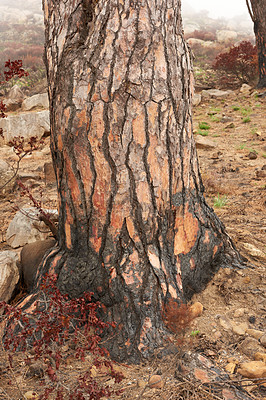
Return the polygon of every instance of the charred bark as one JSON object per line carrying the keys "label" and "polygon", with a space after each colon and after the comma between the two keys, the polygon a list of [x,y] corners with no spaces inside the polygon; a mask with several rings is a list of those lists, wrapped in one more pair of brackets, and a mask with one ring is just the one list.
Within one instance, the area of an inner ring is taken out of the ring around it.
{"label": "charred bark", "polygon": [[249,13],[254,24],[254,31],[255,35],[258,54],[259,80],[257,87],[260,88],[266,88],[266,5],[264,0],[246,0],[247,5]]}
{"label": "charred bark", "polygon": [[[179,1],[151,0],[108,0],[101,0],[88,11],[83,2],[43,0],[46,34],[46,61],[48,77],[51,120],[51,147],[57,179],[59,198],[59,210],[58,247],[47,256],[38,272],[36,291],[44,273],[58,273],[58,288],[74,297],[90,290],[106,307],[105,320],[117,322],[117,334],[105,342],[113,357],[119,360],[138,361],[141,356],[148,357],[162,344],[168,332],[162,320],[162,309],[170,299],[179,302],[189,300],[194,292],[201,290],[219,267],[239,265],[241,261],[222,224],[205,201],[192,130],[191,105],[193,78],[189,52],[183,37]],[[32,296],[23,303],[29,307],[36,297]]]}

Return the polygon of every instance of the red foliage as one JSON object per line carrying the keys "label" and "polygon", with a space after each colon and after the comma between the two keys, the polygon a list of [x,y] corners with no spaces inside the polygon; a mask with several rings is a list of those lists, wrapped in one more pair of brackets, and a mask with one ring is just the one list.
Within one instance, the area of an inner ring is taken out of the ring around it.
{"label": "red foliage", "polygon": [[[239,82],[242,83],[248,83],[252,80],[256,78],[258,71],[257,67],[258,63],[257,58],[257,53],[256,46],[254,46],[248,41],[243,41],[237,46],[232,46],[227,53],[221,53],[217,56],[213,65],[214,69],[222,72],[223,73],[229,74]],[[226,78],[230,81],[230,76]],[[224,80],[224,76],[221,78]]]}
{"label": "red foliage", "polygon": [[[91,369],[84,374],[79,375],[76,382],[72,382],[72,386],[68,388],[65,385],[65,376],[61,372],[61,367],[65,362],[65,357],[61,346],[68,344],[74,350],[76,358],[85,361],[85,354],[89,353],[93,356],[91,365],[96,368],[107,367],[110,375],[116,382],[120,382],[123,378],[122,374],[115,371],[113,363],[105,358],[109,353],[100,345],[102,332],[115,326],[113,323],[103,323],[96,314],[101,307],[101,303],[92,301],[93,293],[84,293],[83,297],[71,299],[60,292],[56,285],[57,275],[48,275],[43,282],[35,311],[31,314],[25,314],[21,308],[9,305],[4,302],[0,302],[1,318],[7,322],[3,343],[12,365],[13,353],[17,350],[25,351],[30,350],[35,357],[31,358],[25,353],[25,361],[28,366],[33,361],[39,360],[46,366],[45,373],[50,381],[49,385],[44,383],[43,392],[39,398],[43,400],[48,399],[51,392],[56,393],[56,399],[84,399],[98,400],[105,396],[120,394],[118,392],[98,384],[92,375]],[[14,326],[20,326],[19,331],[14,334]]]}

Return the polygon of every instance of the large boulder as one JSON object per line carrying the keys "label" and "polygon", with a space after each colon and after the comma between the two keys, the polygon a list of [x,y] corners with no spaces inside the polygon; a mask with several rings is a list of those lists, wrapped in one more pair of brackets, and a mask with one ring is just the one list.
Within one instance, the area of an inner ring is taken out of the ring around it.
{"label": "large boulder", "polygon": [[27,98],[22,102],[22,110],[25,111],[29,111],[38,108],[48,109],[49,107],[48,93],[43,93],[41,94],[37,94]]}
{"label": "large boulder", "polygon": [[20,108],[24,98],[25,97],[22,91],[18,85],[14,85],[9,92],[7,98],[4,102],[5,106],[6,104],[6,109],[8,112],[11,111],[15,111],[19,109]]}
{"label": "large boulder", "polygon": [[54,246],[57,241],[53,238],[49,238],[45,240],[39,240],[33,243],[26,244],[23,248],[21,252],[20,259],[20,265],[22,277],[24,283],[28,291],[32,289],[37,269],[46,252]]}
{"label": "large boulder", "polygon": [[19,280],[19,271],[17,266],[18,254],[13,251],[1,251],[0,254],[0,301],[9,301],[16,286]]}
{"label": "large boulder", "polygon": [[[46,225],[41,221],[39,221],[39,216],[40,214],[38,210],[34,208],[25,208],[18,211],[9,225],[6,234],[6,240],[7,244],[14,248],[21,247],[29,243],[32,243],[38,240],[44,240],[49,236],[50,232]],[[58,211],[52,210],[52,211],[55,215]],[[45,210],[46,212],[51,210]]]}
{"label": "large boulder", "polygon": [[50,124],[49,113],[48,109],[43,111],[35,112],[20,113],[16,115],[8,115],[7,118],[0,119],[0,126],[3,130],[3,134],[6,144],[16,136],[20,136],[27,140],[33,137],[41,138],[44,134],[48,134],[50,131]]}

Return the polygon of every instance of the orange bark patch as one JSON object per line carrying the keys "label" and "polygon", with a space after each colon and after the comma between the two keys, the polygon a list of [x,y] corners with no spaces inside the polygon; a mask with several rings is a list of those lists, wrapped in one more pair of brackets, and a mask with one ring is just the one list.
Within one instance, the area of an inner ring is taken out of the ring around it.
{"label": "orange bark patch", "polygon": [[194,258],[191,258],[190,261],[190,268],[191,270],[195,269],[196,265],[195,264]]}
{"label": "orange bark patch", "polygon": [[135,110],[138,112],[138,116],[132,121],[133,135],[135,142],[143,147],[144,146],[146,142],[145,127],[144,113],[142,107],[138,107],[138,110]]}
{"label": "orange bark patch", "polygon": [[140,337],[140,342],[138,346],[139,351],[140,351],[145,348],[145,346],[143,342],[146,337],[147,333],[150,329],[152,326],[151,319],[147,317],[146,317],[142,326]]}
{"label": "orange bark patch", "polygon": [[205,232],[205,236],[204,241],[203,243],[208,244],[210,242],[210,238],[209,231],[206,230]]}
{"label": "orange bark patch", "polygon": [[197,219],[193,215],[193,214],[188,211],[188,203],[185,207],[185,210],[183,216],[181,208],[177,215],[175,223],[175,228],[177,231],[175,235],[174,246],[174,251],[175,255],[182,254],[180,253],[186,254],[192,249],[196,241],[199,227]]}

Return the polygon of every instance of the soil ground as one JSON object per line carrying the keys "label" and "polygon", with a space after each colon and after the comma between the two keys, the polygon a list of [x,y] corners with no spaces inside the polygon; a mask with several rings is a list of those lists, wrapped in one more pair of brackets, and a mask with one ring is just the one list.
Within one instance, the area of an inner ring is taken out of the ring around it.
{"label": "soil ground", "polygon": [[[198,149],[199,161],[208,203],[213,206],[239,251],[248,260],[249,268],[241,269],[224,269],[219,271],[203,292],[194,296],[191,302],[200,301],[204,308],[203,314],[195,320],[187,331],[184,340],[177,337],[174,341],[179,351],[177,354],[158,353],[154,360],[137,366],[119,366],[126,378],[118,385],[114,385],[108,374],[98,373],[99,382],[125,389],[118,399],[215,399],[232,398],[218,392],[211,395],[199,379],[199,384],[189,380],[189,366],[195,350],[199,352],[215,366],[222,370],[232,358],[236,365],[235,372],[231,374],[231,379],[236,380],[244,379],[237,373],[237,362],[252,360],[252,349],[248,353],[247,335],[239,332],[231,326],[243,324],[249,328],[265,331],[266,291],[265,269],[266,257],[266,121],[266,98],[256,96],[261,93],[242,94],[238,90],[225,99],[210,99],[202,101],[194,110],[194,128],[196,140],[201,123],[207,122],[211,129],[200,130],[212,144],[212,148]],[[38,198],[41,188],[44,208],[56,208],[56,190],[54,184],[44,184],[43,164],[50,161],[48,137],[43,147],[21,161],[20,174],[25,177],[30,171],[33,175],[26,182],[33,185],[33,191]],[[19,399],[28,390],[39,392],[39,379],[26,377],[27,367],[18,354],[14,370],[9,374],[4,367],[5,359],[0,362],[0,387],[2,391],[0,399]],[[16,190],[1,199],[0,208],[0,250],[8,249],[5,239],[6,229],[16,211],[12,208],[19,203],[19,208],[29,203],[26,197],[19,198]],[[75,373],[88,369],[88,361],[83,363],[73,360],[64,366],[64,373],[70,378],[74,378]],[[159,374],[165,383],[163,388],[152,388],[147,385],[150,375]],[[256,385],[249,395],[255,399],[266,399],[265,389]],[[15,159],[12,153],[6,147],[0,149],[1,156],[9,162]],[[16,376],[18,387],[13,383]],[[71,352],[68,357],[71,361]]]}

